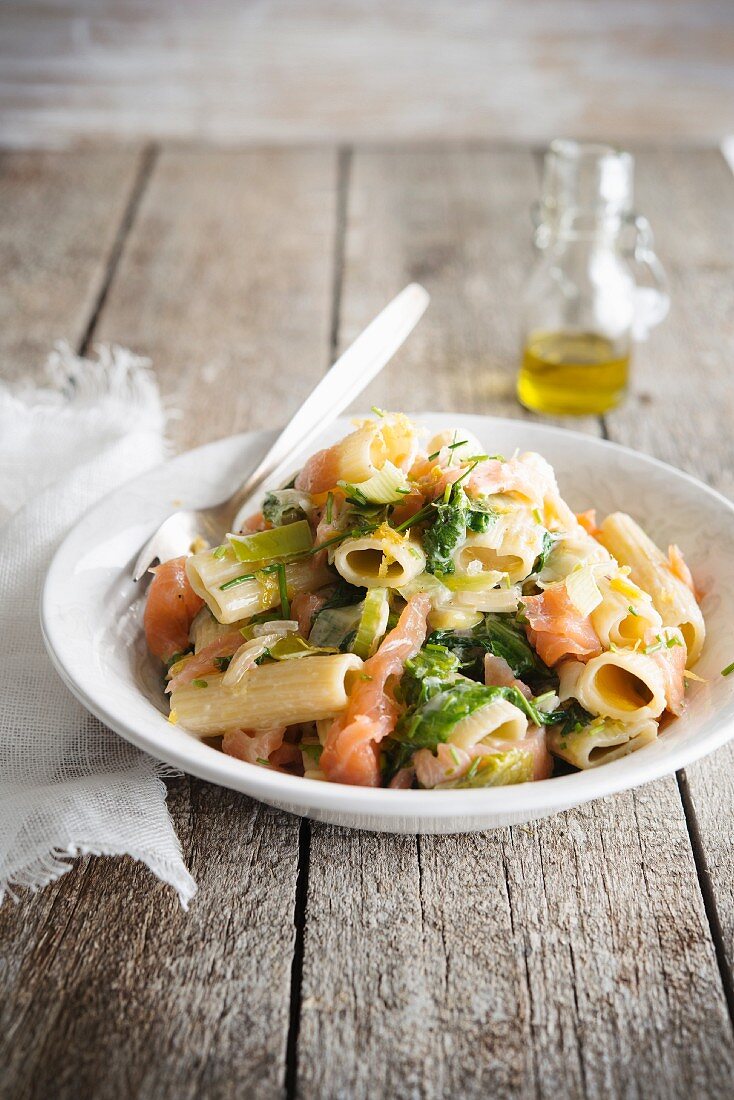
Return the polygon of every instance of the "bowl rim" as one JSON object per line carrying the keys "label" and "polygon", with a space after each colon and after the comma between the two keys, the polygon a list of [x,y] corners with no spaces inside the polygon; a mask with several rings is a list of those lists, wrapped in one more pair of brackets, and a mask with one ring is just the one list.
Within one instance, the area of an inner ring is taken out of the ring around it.
{"label": "bowl rim", "polygon": [[[121,712],[106,705],[99,676],[81,682],[69,666],[57,604],[58,584],[69,581],[69,554],[80,533],[120,493],[166,473],[206,452],[231,450],[265,440],[275,432],[262,430],[227,436],[182,453],[125,482],[101,498],[82,515],[59,544],[50,563],[41,594],[40,619],[44,642],[53,664],[63,681],[84,707],[121,736],[160,761],[198,777],[247,794],[264,802],[291,804],[308,810],[412,818],[468,818],[486,815],[543,816],[592,799],[628,790],[672,773],[720,747],[734,736],[734,722],[721,716],[710,719],[700,737],[669,747],[665,753],[649,755],[641,752],[592,769],[515,786],[445,791],[356,787],[288,775],[232,758],[190,735],[167,744],[163,733],[172,731],[165,717],[151,704],[150,728],[141,729]],[[576,440],[582,447],[623,454],[642,464],[662,470],[673,480],[683,480],[734,516],[734,504],[717,490],[674,466],[619,443],[554,425],[484,414],[428,411],[408,414],[420,422],[453,419],[478,422],[512,431]],[[351,423],[352,415],[340,418],[330,429]]]}

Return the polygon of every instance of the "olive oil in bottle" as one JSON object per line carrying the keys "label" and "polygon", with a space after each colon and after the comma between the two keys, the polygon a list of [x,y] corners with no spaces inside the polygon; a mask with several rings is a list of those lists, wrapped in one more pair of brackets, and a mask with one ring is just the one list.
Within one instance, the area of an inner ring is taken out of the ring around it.
{"label": "olive oil in bottle", "polygon": [[615,407],[625,392],[628,377],[629,351],[623,350],[608,337],[591,332],[557,331],[531,334],[524,348],[517,389],[519,400],[530,410],[556,415],[576,415],[601,414]]}

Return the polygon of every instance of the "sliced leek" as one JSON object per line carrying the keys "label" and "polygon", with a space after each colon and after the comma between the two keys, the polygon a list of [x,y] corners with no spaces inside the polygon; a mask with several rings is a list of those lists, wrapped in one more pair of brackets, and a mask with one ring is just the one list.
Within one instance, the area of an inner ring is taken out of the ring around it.
{"label": "sliced leek", "polygon": [[351,647],[352,651],[364,660],[374,653],[379,642],[386,632],[390,606],[388,590],[381,588],[373,588],[368,591],[362,607],[362,612],[354,640]]}
{"label": "sliced leek", "polygon": [[237,560],[241,562],[260,562],[276,558],[283,558],[310,550],[313,545],[313,539],[309,523],[305,520],[300,520],[285,526],[246,535],[228,534],[228,539]]}

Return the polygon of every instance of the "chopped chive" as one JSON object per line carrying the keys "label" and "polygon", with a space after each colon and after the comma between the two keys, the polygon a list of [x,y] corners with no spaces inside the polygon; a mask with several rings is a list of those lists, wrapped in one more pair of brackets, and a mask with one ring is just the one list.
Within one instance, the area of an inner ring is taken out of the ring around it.
{"label": "chopped chive", "polygon": [[278,563],[277,571],[278,575],[278,584],[280,597],[282,618],[286,619],[290,618],[290,606],[287,588],[287,581],[285,567],[284,563]]}
{"label": "chopped chive", "polygon": [[725,677],[730,675],[734,670],[734,662],[733,662],[727,666],[722,670],[721,675]]}
{"label": "chopped chive", "polygon": [[480,764],[480,757],[475,757],[469,769],[465,774],[464,778],[468,780],[474,777],[479,768]]}
{"label": "chopped chive", "polygon": [[370,410],[376,415],[380,417],[384,417],[386,412],[378,407],[373,405]]}
{"label": "chopped chive", "polygon": [[212,555],[215,559],[219,559],[223,558],[226,554],[227,550],[227,544],[222,545],[218,546],[212,551]]}
{"label": "chopped chive", "polygon": [[679,638],[674,635],[667,639],[666,643],[666,647],[670,649],[676,646],[682,646],[683,644]]}
{"label": "chopped chive", "polygon": [[542,525],[542,518],[539,510],[537,507],[532,510],[532,514],[534,519],[537,524]]}
{"label": "chopped chive", "polygon": [[331,491],[327,494],[326,507],[326,520],[329,525],[332,521],[333,509],[333,494]]}
{"label": "chopped chive", "polygon": [[270,764],[268,760],[264,758],[259,757],[257,758],[256,759],[256,763],[262,765],[266,766],[270,766]]}
{"label": "chopped chive", "polygon": [[662,649],[663,645],[662,641],[658,641],[657,643],[647,646],[643,651],[646,655],[650,655]]}
{"label": "chopped chive", "polygon": [[639,613],[632,605],[628,605],[628,612],[632,615],[636,617],[640,617]]}
{"label": "chopped chive", "polygon": [[453,484],[454,489],[462,483],[473,471],[479,463],[479,459],[473,461],[461,475]]}
{"label": "chopped chive", "polygon": [[428,456],[428,461],[434,461],[439,455],[441,450],[437,450]]}
{"label": "chopped chive", "polygon": [[[256,573],[253,572],[240,575],[219,586],[220,590],[226,590],[248,581],[256,579]],[[275,563],[264,567],[257,571],[262,574],[269,574],[277,571],[280,563]]]}
{"label": "chopped chive", "polygon": [[460,758],[455,746],[451,745],[450,748],[450,754],[454,763],[458,766],[460,763]]}
{"label": "chopped chive", "polygon": [[433,507],[433,504],[427,504],[417,512],[409,519],[393,528],[394,531],[401,532],[406,529],[421,522],[429,516]]}
{"label": "chopped chive", "polygon": [[193,679],[192,682],[192,686],[199,688],[204,688],[208,687],[208,681],[203,679]]}
{"label": "chopped chive", "polygon": [[448,445],[449,455],[448,466],[452,466],[454,455],[454,447],[456,443],[456,430],[454,430],[452,440],[452,444]]}

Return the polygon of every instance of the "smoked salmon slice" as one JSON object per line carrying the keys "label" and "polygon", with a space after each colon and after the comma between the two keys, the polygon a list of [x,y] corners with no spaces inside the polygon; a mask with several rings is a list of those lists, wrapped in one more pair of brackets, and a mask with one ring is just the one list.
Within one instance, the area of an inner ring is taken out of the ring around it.
{"label": "smoked salmon slice", "polygon": [[400,710],[390,690],[389,679],[401,676],[406,661],[416,654],[425,640],[430,602],[428,593],[419,593],[410,598],[393,630],[386,636],[376,653],[366,661],[349,697],[345,710],[331,725],[319,764],[329,780],[361,786],[379,786],[381,781],[378,757],[378,743],[394,730]]}
{"label": "smoked salmon slice", "polygon": [[590,619],[579,614],[571,602],[565,584],[551,586],[538,596],[526,597],[523,602],[529,625],[526,629],[528,639],[542,660],[549,666],[554,666],[563,656],[572,655],[583,661],[602,653],[602,646]]}
{"label": "smoked salmon slice", "polygon": [[271,755],[282,746],[286,729],[283,725],[259,730],[252,730],[236,729],[225,732],[222,744],[223,751],[227,754],[252,764],[269,759]]}
{"label": "smoked salmon slice", "polygon": [[170,692],[184,685],[190,684],[195,679],[220,671],[216,663],[217,658],[232,656],[242,644],[243,638],[239,630],[233,631],[223,627],[223,634],[193,656],[187,658],[180,671],[170,679],[165,691]]}
{"label": "smoked salmon slice", "polygon": [[153,655],[167,662],[175,654],[189,649],[189,632],[193,619],[205,602],[193,590],[186,574],[186,557],[182,556],[163,563],[154,570],[154,576],[148,593],[144,616],[144,627],[147,645]]}
{"label": "smoked salmon slice", "polygon": [[[687,658],[687,649],[685,645],[666,646],[650,655],[661,670],[665,688],[666,704],[667,710],[678,717],[684,709],[684,693],[685,689],[684,676]],[[650,640],[654,643],[654,639],[651,635]]]}

